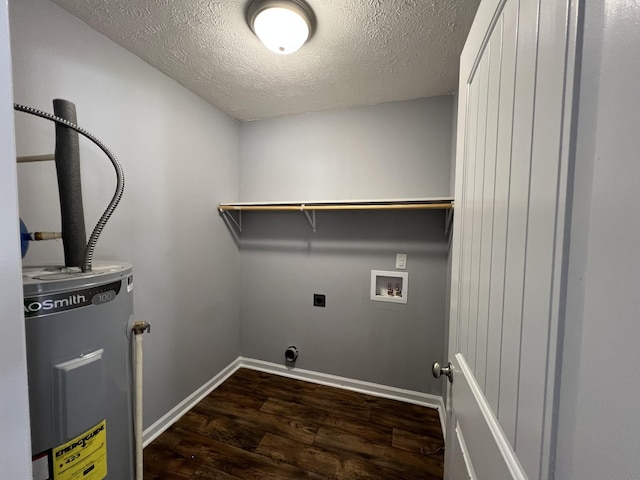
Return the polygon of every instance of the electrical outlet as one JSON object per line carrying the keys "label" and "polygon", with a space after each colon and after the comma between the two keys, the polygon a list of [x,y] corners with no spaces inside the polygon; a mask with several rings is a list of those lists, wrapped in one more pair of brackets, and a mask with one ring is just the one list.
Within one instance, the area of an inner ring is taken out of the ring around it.
{"label": "electrical outlet", "polygon": [[407,259],[407,254],[397,254],[396,257],[396,269],[406,269]]}
{"label": "electrical outlet", "polygon": [[325,307],[325,295],[321,294],[314,294],[313,305],[316,307]]}

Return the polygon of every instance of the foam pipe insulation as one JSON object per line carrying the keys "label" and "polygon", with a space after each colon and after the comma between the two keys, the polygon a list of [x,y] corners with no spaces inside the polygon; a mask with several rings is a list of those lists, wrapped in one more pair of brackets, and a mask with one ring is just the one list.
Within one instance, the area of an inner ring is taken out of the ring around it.
{"label": "foam pipe insulation", "polygon": [[[62,234],[65,262],[66,267],[78,267],[83,265],[86,241],[81,182],[79,143],[78,133],[70,128],[56,123],[56,138],[55,157],[60,203],[62,227]],[[72,123],[77,125],[76,109],[72,102],[61,99],[53,99],[54,114]]]}

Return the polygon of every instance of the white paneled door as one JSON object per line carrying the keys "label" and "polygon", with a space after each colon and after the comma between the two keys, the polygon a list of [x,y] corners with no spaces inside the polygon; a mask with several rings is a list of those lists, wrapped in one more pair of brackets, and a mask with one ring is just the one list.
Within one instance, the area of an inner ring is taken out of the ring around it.
{"label": "white paneled door", "polygon": [[452,382],[447,391],[447,442],[445,474],[448,480],[475,478],[482,480],[519,479],[545,479],[550,476],[554,430],[553,411],[556,377],[556,344],[561,313],[563,268],[570,147],[570,122],[573,93],[577,12],[578,0],[483,0],[461,57],[458,121],[449,350]]}

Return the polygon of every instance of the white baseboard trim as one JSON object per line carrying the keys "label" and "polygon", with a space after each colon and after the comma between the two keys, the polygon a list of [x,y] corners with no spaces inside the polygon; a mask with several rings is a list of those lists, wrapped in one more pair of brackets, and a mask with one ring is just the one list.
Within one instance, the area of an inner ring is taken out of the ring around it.
{"label": "white baseboard trim", "polygon": [[238,357],[220,372],[155,422],[143,431],[143,447],[148,445],[190,410],[205,397],[208,395],[234,373],[240,366],[240,357]]}
{"label": "white baseboard trim", "polygon": [[145,430],[143,434],[143,443],[145,447],[178,420],[199,402],[240,368],[246,368],[319,384],[409,403],[437,409],[444,435],[446,433],[445,422],[446,416],[442,397],[434,395],[377,384],[324,373],[296,368],[291,368],[270,362],[242,357],[240,356],[210,380]]}

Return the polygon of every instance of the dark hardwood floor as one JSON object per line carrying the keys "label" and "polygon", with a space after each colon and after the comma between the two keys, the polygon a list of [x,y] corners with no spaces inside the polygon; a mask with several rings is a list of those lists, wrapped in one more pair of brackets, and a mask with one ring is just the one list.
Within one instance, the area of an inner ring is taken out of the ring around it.
{"label": "dark hardwood floor", "polygon": [[275,479],[442,479],[444,454],[442,433],[437,410],[396,401],[291,379],[247,369],[240,369],[153,442],[144,451],[144,480]]}

